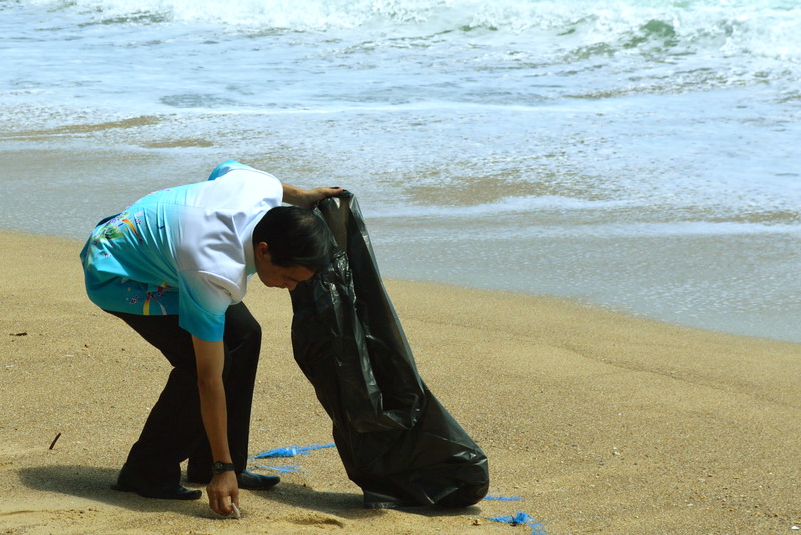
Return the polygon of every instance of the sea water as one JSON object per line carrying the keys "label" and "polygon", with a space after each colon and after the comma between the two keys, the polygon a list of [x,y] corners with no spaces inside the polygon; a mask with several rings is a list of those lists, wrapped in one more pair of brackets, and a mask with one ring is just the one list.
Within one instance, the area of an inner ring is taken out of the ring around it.
{"label": "sea water", "polygon": [[95,222],[152,189],[203,179],[218,162],[231,158],[265,169],[293,185],[342,185],[356,194],[367,220],[383,276],[438,281],[465,286],[562,296],[684,325],[801,342],[801,291],[798,274],[801,257],[801,2],[794,0],[151,0],[0,0],[0,228],[84,238]]}

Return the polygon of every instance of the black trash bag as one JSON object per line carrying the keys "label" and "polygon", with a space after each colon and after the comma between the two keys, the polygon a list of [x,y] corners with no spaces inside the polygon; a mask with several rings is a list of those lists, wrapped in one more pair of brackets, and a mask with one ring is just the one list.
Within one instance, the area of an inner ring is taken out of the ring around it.
{"label": "black trash bag", "polygon": [[355,197],[346,191],[341,197],[325,199],[314,210],[327,223],[335,241],[331,264],[291,292],[293,309],[292,340],[295,360],[314,387],[318,399],[333,421],[333,438],[349,478],[363,489],[366,507],[437,505],[447,507],[465,507],[476,503],[486,495],[489,485],[488,462],[484,453],[432,394],[419,376],[408,342],[381,280],[368,235]]}

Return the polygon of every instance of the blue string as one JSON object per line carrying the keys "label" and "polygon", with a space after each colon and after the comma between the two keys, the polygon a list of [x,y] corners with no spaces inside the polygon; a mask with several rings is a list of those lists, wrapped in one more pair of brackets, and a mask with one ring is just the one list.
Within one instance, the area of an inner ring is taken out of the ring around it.
{"label": "blue string", "polygon": [[284,473],[292,473],[303,472],[299,465],[275,466],[255,465],[254,467],[256,468],[272,470]]}
{"label": "blue string", "polygon": [[325,448],[335,447],[335,444],[331,444],[300,446],[291,446],[264,451],[251,458],[256,459],[267,458],[286,457],[294,457],[300,455],[305,455],[312,451]]}
{"label": "blue string", "polygon": [[531,535],[547,535],[542,524],[538,522],[531,516],[524,512],[518,512],[514,515],[510,515],[495,517],[489,517],[489,520],[498,522],[507,523],[513,526],[526,525],[532,529]]}

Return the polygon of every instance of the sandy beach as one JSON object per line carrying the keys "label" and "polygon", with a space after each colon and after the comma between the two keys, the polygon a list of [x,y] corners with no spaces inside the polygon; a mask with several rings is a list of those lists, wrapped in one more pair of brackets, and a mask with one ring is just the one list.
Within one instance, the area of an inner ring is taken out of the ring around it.
{"label": "sandy beach", "polygon": [[[241,493],[242,519],[224,519],[209,510],[206,498],[192,502],[157,501],[109,489],[169,372],[168,362],[118,320],[95,308],[84,295],[76,240],[2,232],[0,362],[3,410],[0,419],[0,534],[113,534],[490,534],[748,534],[801,533],[801,345],[694,330],[555,299],[394,280],[386,283],[427,385],[489,456],[492,495],[506,500],[485,500],[467,510],[366,510],[358,487],[348,480],[334,448],[323,448],[295,458],[258,460],[254,464],[296,466],[273,491]],[[251,454],[282,446],[331,444],[330,422],[292,357],[290,338],[291,308],[288,293],[252,285],[245,302],[264,327],[264,342],[252,422]],[[491,519],[525,512],[530,520],[517,526]]]}

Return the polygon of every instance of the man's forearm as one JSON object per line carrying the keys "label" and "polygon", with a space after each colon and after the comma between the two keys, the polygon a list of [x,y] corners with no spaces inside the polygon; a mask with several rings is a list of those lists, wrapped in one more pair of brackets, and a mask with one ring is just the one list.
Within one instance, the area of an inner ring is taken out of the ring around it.
{"label": "man's forearm", "polygon": [[213,456],[213,461],[231,463],[231,457],[227,435],[227,418],[226,399],[222,376],[224,361],[224,350],[222,342],[209,342],[193,337],[197,368],[198,385],[201,415]]}
{"label": "man's forearm", "polygon": [[232,462],[228,441],[226,399],[222,379],[218,381],[207,381],[199,380],[198,385],[200,397],[200,405],[201,415],[211,449],[213,460],[228,463]]}
{"label": "man's forearm", "polygon": [[283,192],[283,202],[297,206],[308,207],[308,200],[307,202],[308,191],[282,182]]}

